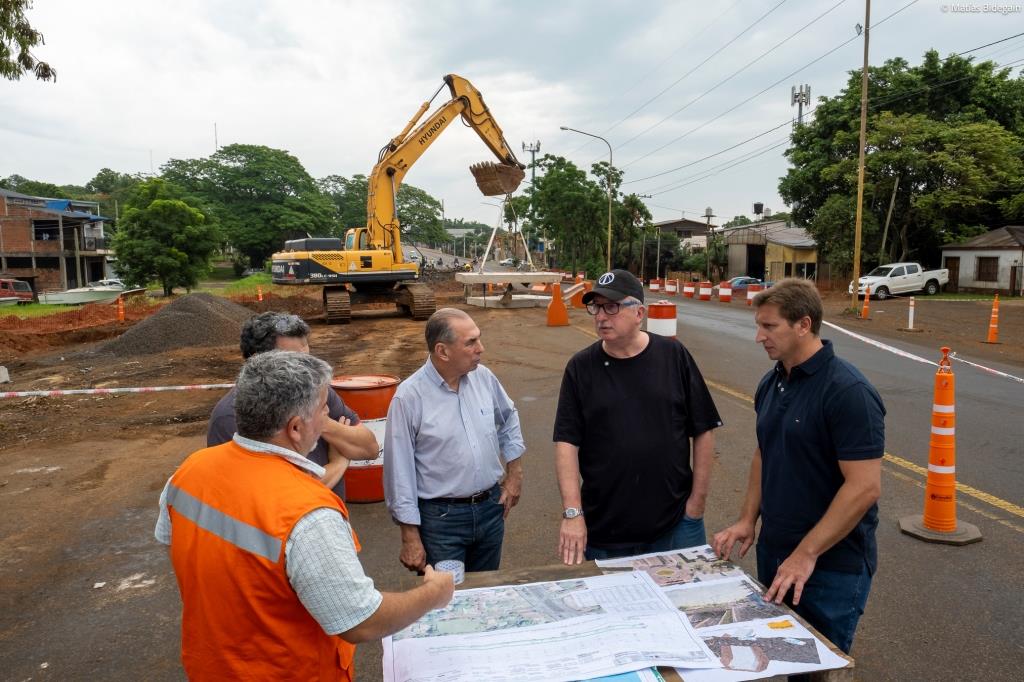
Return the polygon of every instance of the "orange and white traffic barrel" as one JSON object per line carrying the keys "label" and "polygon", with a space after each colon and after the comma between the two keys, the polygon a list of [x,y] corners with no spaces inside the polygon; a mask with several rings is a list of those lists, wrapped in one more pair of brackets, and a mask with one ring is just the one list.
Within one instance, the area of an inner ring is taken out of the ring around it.
{"label": "orange and white traffic barrel", "polygon": [[677,332],[677,310],[675,304],[665,300],[648,303],[647,330],[650,333],[673,338],[676,338]]}
{"label": "orange and white traffic barrel", "polygon": [[650,291],[655,292],[660,291],[661,287],[662,280],[658,278],[650,280]]}
{"label": "orange and white traffic barrel", "polygon": [[683,296],[687,298],[694,298],[695,288],[693,282],[684,282],[682,290]]}
{"label": "orange and white traffic barrel", "polygon": [[754,298],[762,289],[761,285],[757,284],[748,284],[747,289],[747,305],[751,306]]}
{"label": "orange and white traffic barrel", "polygon": [[678,280],[670,279],[665,279],[665,291],[667,294],[676,295],[678,288]]}
{"label": "orange and white traffic barrel", "polygon": [[732,295],[731,282],[729,281],[721,281],[719,287],[719,292],[718,296],[720,302],[727,303],[731,302]]}
{"label": "orange and white traffic barrel", "polygon": [[712,294],[712,285],[710,281],[701,281],[699,284],[698,298],[702,301],[710,301]]}

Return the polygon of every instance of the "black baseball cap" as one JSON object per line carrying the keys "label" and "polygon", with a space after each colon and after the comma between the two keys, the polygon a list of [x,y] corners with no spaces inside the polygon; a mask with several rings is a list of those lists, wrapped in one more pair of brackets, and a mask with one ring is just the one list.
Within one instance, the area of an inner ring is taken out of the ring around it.
{"label": "black baseball cap", "polygon": [[589,303],[595,296],[600,295],[612,301],[620,301],[625,297],[630,296],[644,303],[644,290],[638,279],[628,271],[620,269],[615,269],[600,276],[597,281],[597,285],[592,291],[585,293],[581,300],[585,304]]}

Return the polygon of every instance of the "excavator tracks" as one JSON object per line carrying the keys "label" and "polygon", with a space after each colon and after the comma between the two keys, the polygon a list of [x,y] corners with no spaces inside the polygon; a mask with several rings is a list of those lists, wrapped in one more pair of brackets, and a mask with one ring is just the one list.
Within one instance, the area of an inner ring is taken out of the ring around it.
{"label": "excavator tracks", "polygon": [[329,288],[325,287],[323,291],[323,297],[326,322],[329,324],[348,324],[351,320],[351,302],[349,292],[345,289],[340,287],[334,288]]}
{"label": "excavator tracks", "polygon": [[413,284],[407,284],[403,288],[408,295],[401,298],[405,299],[400,302],[403,307],[407,307],[412,319],[418,321],[427,320],[436,310],[436,303],[433,291],[428,286],[418,283]]}

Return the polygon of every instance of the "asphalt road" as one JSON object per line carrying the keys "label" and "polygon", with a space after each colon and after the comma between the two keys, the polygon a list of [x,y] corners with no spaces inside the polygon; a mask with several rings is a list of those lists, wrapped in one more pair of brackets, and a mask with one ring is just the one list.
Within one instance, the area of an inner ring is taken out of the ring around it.
{"label": "asphalt road", "polygon": [[[896,357],[830,330],[839,353],[857,364],[878,387],[887,405],[887,449],[893,457],[885,461],[879,531],[880,567],[854,647],[858,680],[966,679],[1016,681],[1024,654],[1024,624],[1019,605],[1024,572],[1024,487],[1020,486],[1023,386],[958,366],[958,476],[977,491],[959,497],[959,518],[980,527],[984,541],[962,548],[922,543],[899,533],[898,519],[922,512],[924,476],[902,461],[925,467],[934,367]],[[178,425],[151,429],[145,438],[96,435],[96,442],[54,443],[51,453],[16,462],[20,448],[5,452],[4,469],[59,462],[67,450],[101,453],[122,477],[84,489],[57,537],[19,535],[0,552],[0,680],[55,679],[180,680],[180,599],[164,548],[151,539],[158,495],[165,478],[187,453],[202,446],[201,427],[178,434]],[[512,310],[471,310],[483,333],[485,363],[498,375],[520,410],[527,446],[523,497],[507,523],[503,568],[526,568],[555,563],[560,509],[551,446],[552,424],[561,373],[569,356],[594,340],[591,320],[583,310],[570,311],[571,327],[546,328],[543,309]],[[751,393],[771,363],[753,340],[752,314],[748,309],[679,300],[679,338],[691,349],[706,377],[725,424],[716,434],[716,464],[705,521],[711,533],[732,522],[740,506],[754,440]],[[351,328],[315,326],[312,351],[331,350],[336,367],[359,361],[358,371],[397,373],[396,357],[422,357],[421,329],[409,320],[355,321]],[[361,562],[382,590],[403,589],[416,580],[398,564],[399,537],[382,503],[350,506],[363,546]],[[29,496],[44,493],[14,491],[16,475],[8,472],[12,484],[0,492],[0,507],[8,516],[31,513]],[[356,657],[359,680],[381,679],[381,647],[361,644]],[[58,471],[52,487],[39,488],[58,497],[84,484]],[[886,342],[935,361],[937,350]],[[374,350],[370,355],[346,334],[354,330]],[[740,562],[753,573],[753,552]],[[171,400],[155,393],[145,400]],[[1020,376],[1022,367],[1003,369]],[[407,343],[394,330],[405,330]]]}

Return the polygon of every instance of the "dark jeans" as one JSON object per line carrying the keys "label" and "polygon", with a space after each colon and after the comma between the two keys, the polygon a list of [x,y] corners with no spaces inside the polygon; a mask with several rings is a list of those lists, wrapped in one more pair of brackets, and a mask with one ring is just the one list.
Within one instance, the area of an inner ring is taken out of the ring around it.
{"label": "dark jeans", "polygon": [[615,558],[680,549],[707,544],[706,533],[703,518],[697,519],[692,519],[684,515],[683,519],[673,528],[652,542],[617,548],[609,549],[588,545],[585,550],[585,558],[589,560]]}
{"label": "dark jeans", "polygon": [[418,504],[421,518],[419,527],[421,540],[426,552],[426,562],[432,566],[443,560],[459,560],[465,564],[465,572],[495,570],[499,568],[504,530],[504,506],[498,503],[502,490],[497,484],[491,489],[489,499],[475,504],[463,503],[449,503],[421,499]]}
{"label": "dark jeans", "polygon": [[[861,573],[850,573],[816,569],[805,584],[799,605],[792,606],[792,589],[784,600],[801,616],[840,649],[849,655],[858,621],[865,608],[872,580],[865,563]],[[787,556],[770,550],[757,544],[757,560],[758,580],[767,587],[771,585],[778,568]]]}

